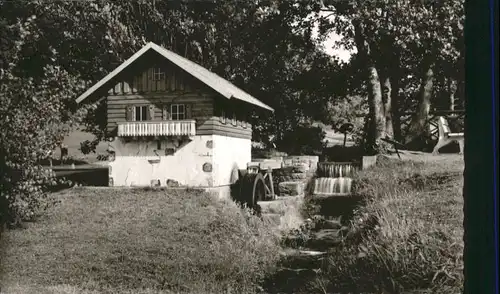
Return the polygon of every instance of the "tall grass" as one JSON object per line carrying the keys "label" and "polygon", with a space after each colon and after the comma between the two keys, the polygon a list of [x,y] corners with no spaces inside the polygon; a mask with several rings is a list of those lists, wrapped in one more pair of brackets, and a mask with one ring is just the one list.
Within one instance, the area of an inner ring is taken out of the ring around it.
{"label": "tall grass", "polygon": [[364,204],[355,213],[355,217],[350,226],[350,232],[343,246],[333,249],[322,269],[322,273],[310,285],[319,292],[330,293],[348,292],[355,293],[461,293],[463,280],[463,231],[462,222],[463,216],[462,179],[463,162],[444,162],[429,163],[400,161],[383,163],[375,168],[360,172],[356,177],[354,190],[356,194],[364,199]]}
{"label": "tall grass", "polygon": [[85,188],[78,188],[56,195],[62,203],[37,222],[28,225],[28,229],[8,232],[3,238],[2,279],[6,293],[29,293],[30,289],[53,289],[46,292],[63,293],[254,293],[259,289],[260,280],[273,271],[279,257],[279,234],[250,213],[243,211],[231,201],[222,202],[205,193],[193,191],[147,191],[142,189],[120,190],[93,190]]}

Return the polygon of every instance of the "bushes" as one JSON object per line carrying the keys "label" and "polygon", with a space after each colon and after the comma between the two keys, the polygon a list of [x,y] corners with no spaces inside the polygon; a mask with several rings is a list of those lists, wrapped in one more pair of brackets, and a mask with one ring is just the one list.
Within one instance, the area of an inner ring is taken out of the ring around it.
{"label": "bushes", "polygon": [[333,249],[321,275],[313,283],[314,288],[325,289],[329,292],[388,292],[392,293],[416,291],[423,291],[429,293],[460,293],[463,280],[463,271],[462,253],[463,248],[462,211],[462,175],[460,169],[455,170],[451,167],[428,163],[397,162],[399,163],[387,163],[375,168],[361,172],[356,179],[355,193],[366,200],[366,204],[356,211],[354,220],[350,225],[350,231],[343,245]]}
{"label": "bushes", "polygon": [[328,120],[335,130],[340,132],[341,126],[346,123],[351,123],[353,126],[351,133],[356,145],[361,145],[364,132],[365,118],[368,114],[368,110],[366,102],[367,101],[366,97],[358,96],[351,96],[344,99],[335,100],[328,106],[330,115]]}
{"label": "bushes", "polygon": [[325,147],[325,143],[323,142],[325,137],[325,133],[322,128],[303,125],[305,126],[298,126],[296,129],[286,132],[281,140],[278,145],[280,149],[289,154],[298,155],[316,155],[321,154]]}
{"label": "bushes", "polygon": [[325,148],[323,152],[323,156],[322,156],[325,161],[334,161],[341,162],[354,161],[358,161],[362,158],[363,154],[363,149],[358,146],[346,146],[336,145],[334,146]]}
{"label": "bushes", "polygon": [[[47,158],[50,152],[61,142],[63,138],[84,115],[87,109],[83,108],[77,113],[69,110],[75,106],[72,98],[83,88],[83,83],[61,68],[53,65],[35,66],[41,74],[30,77],[24,75],[20,67],[31,63],[30,56],[23,56],[24,50],[28,48],[32,50],[40,35],[35,24],[35,17],[30,17],[24,22],[20,22],[15,25],[2,28],[8,31],[12,38],[8,54],[8,61],[0,71],[0,145],[0,222],[18,224],[23,220],[32,218],[47,205],[47,192],[55,183],[54,175],[40,165],[40,161]],[[54,61],[57,57],[57,52],[51,48],[45,48],[51,52]]]}

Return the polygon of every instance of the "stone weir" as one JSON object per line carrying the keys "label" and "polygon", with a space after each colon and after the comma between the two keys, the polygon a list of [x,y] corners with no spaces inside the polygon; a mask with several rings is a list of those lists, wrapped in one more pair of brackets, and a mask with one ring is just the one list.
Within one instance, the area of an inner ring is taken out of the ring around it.
{"label": "stone weir", "polygon": [[[281,269],[269,280],[275,292],[277,287],[281,293],[290,293],[317,274],[317,270],[330,249],[340,244],[347,231],[347,224],[355,208],[359,204],[359,200],[352,196],[351,191],[353,181],[352,176],[362,168],[367,168],[375,162],[372,158],[364,158],[359,162],[319,162],[313,176],[307,178],[308,182],[303,193],[308,198],[308,202],[315,204],[319,209],[313,219],[302,220],[301,226],[308,222],[310,229],[296,236],[290,236],[283,241],[288,247],[282,251],[283,259]],[[278,184],[280,191],[289,191],[283,188],[293,185],[288,182],[282,182]],[[287,229],[296,229],[288,226]]]}
{"label": "stone weir", "polygon": [[[252,162],[281,161],[281,168],[273,170],[273,184],[276,198],[258,202],[263,219],[288,229],[295,229],[303,225],[305,221],[302,217],[300,212],[305,196],[310,197],[312,201],[320,207],[319,215],[327,220],[329,230],[333,227],[341,227],[341,222],[346,223],[349,219],[354,208],[358,204],[358,200],[351,196],[352,178],[353,174],[362,168],[367,168],[375,162],[372,157],[365,157],[359,162],[319,162],[318,156],[290,156],[265,159],[254,159]],[[293,214],[293,222],[289,216]],[[283,225],[284,220],[289,223]]]}
{"label": "stone weir", "polygon": [[352,194],[353,175],[359,170],[369,168],[376,163],[376,156],[364,156],[360,161],[346,162],[320,162],[317,169],[316,176],[312,181],[311,189],[308,194],[309,200],[319,208],[318,214],[313,217],[320,220],[315,222],[311,237],[307,245],[310,249],[319,250],[326,250],[338,244],[341,240],[347,229],[347,225],[352,218],[354,210],[360,203],[360,199]]}
{"label": "stone weir", "polygon": [[[330,222],[338,222],[337,226],[341,227],[341,222],[346,223],[349,219],[354,208],[358,204],[359,200],[352,196],[351,190],[353,181],[352,177],[361,167],[361,163],[353,162],[322,162],[318,164],[317,174],[313,181],[312,188],[310,192],[310,201],[320,207],[319,216]],[[331,225],[326,229],[331,230]]]}

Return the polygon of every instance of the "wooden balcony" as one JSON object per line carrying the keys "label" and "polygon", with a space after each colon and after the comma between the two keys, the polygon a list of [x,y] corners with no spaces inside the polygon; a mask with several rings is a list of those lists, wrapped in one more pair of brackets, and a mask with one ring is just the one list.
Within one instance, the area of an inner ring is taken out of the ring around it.
{"label": "wooden balcony", "polygon": [[118,123],[118,136],[122,137],[126,137],[130,136],[132,137],[151,136],[194,136],[196,132],[196,125],[195,120],[167,120],[163,121],[144,121],[124,122]]}

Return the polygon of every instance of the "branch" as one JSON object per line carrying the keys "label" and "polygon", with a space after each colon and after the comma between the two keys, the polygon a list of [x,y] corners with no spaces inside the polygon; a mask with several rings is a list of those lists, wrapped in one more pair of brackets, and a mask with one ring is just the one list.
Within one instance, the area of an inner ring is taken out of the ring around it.
{"label": "branch", "polygon": [[321,16],[322,19],[327,19],[331,16],[336,14],[336,12],[332,12],[328,14],[329,15]]}

